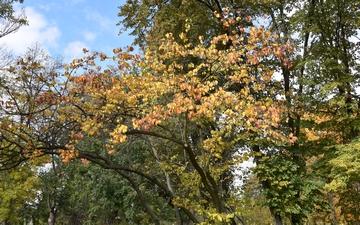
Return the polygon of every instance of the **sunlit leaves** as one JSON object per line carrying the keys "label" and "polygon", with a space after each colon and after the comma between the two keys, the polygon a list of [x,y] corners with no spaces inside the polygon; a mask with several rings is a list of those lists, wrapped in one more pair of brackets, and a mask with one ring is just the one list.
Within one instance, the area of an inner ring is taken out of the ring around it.
{"label": "sunlit leaves", "polygon": [[359,150],[359,141],[355,139],[352,143],[344,145],[338,145],[337,150],[333,149],[331,150],[336,152],[334,153],[336,157],[331,158],[328,163],[331,168],[331,172],[330,176],[332,177],[332,181],[325,186],[328,190],[336,192],[337,191],[345,191],[348,185],[351,185],[352,182],[356,182],[358,179],[358,172],[360,165],[358,160]]}
{"label": "sunlit leaves", "polygon": [[37,192],[40,187],[40,179],[36,177],[35,168],[28,164],[23,164],[19,168],[6,171],[0,171],[0,198],[1,196],[0,205],[0,221],[5,221],[13,223],[20,223],[24,220],[29,218],[25,215],[21,215],[21,211],[31,210],[29,206],[27,208],[26,205],[35,204]]}

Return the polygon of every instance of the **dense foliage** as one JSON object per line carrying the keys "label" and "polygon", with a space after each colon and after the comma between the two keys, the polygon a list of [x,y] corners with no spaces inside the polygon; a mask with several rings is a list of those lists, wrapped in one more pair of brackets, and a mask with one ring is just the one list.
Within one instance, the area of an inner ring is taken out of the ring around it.
{"label": "dense foliage", "polygon": [[[192,223],[213,224],[297,224],[325,222],[359,224],[359,125],[359,11],[360,1],[329,0],[325,1],[218,1],[193,0],[185,1],[130,1],[120,7],[120,27],[131,30],[141,48],[139,54],[134,53],[134,47],[114,48],[113,53],[91,52],[84,48],[84,57],[63,65],[60,60],[52,58],[37,45],[15,60],[9,60],[3,73],[0,130],[1,143],[0,160],[2,193],[16,193],[0,198],[0,218],[5,224],[18,222],[15,215],[23,221],[77,224],[105,223],[154,224],[188,224]],[[243,165],[252,161],[254,165],[250,172]]]}

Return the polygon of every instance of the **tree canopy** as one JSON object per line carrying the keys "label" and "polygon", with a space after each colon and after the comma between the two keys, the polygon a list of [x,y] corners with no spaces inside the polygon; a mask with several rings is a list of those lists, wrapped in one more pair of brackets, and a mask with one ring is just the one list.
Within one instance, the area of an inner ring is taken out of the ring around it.
{"label": "tree canopy", "polygon": [[[315,224],[320,220],[337,224],[343,222],[359,224],[358,202],[359,180],[357,173],[358,164],[359,106],[358,80],[359,70],[359,2],[338,0],[320,1],[197,1],[128,1],[119,8],[122,28],[131,30],[141,48],[137,54],[133,46],[115,48],[111,54],[83,49],[85,56],[63,65],[59,59],[53,58],[36,45],[14,62],[9,62],[1,86],[2,93],[0,128],[2,147],[0,151],[0,169],[6,172],[4,178],[11,177],[16,168],[33,168],[30,164],[52,166],[49,170],[37,175],[41,178],[43,196],[37,207],[49,212],[49,224],[77,217],[72,221],[99,221],[116,224],[118,218],[129,223],[226,224],[254,224],[260,220],[252,212],[259,211],[271,218],[275,225],[311,223]],[[254,162],[250,174],[244,167],[244,162]],[[35,174],[29,172],[21,175],[31,177]]]}

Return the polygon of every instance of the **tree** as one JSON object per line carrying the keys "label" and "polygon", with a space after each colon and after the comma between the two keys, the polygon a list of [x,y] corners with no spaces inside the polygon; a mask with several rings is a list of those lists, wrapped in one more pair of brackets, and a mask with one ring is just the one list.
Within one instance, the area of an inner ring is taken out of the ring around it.
{"label": "tree", "polygon": [[[351,199],[357,199],[353,194],[356,189],[356,184],[349,180],[348,184],[339,188],[332,188],[336,182],[341,183],[338,176],[334,177],[334,173],[340,172],[341,163],[339,167],[333,163],[338,162],[345,163],[344,159],[347,159],[346,164],[352,165],[352,152],[348,150],[357,147],[357,138],[359,133],[358,100],[358,68],[357,63],[359,56],[356,52],[358,48],[356,43],[359,27],[357,17],[359,13],[358,2],[336,1],[328,1],[324,2],[312,2],[312,11],[314,19],[311,21],[312,26],[307,27],[313,36],[308,56],[308,64],[307,74],[304,78],[304,83],[308,84],[308,90],[316,100],[311,99],[311,103],[317,107],[316,114],[318,115],[312,118],[315,122],[312,134],[317,133],[314,142],[323,143],[320,148],[316,148],[322,156],[318,161],[317,169],[322,165],[325,179],[328,184],[325,186],[330,195],[339,196],[339,204],[343,204],[342,211],[345,213],[347,206],[354,206]],[[328,15],[329,21],[323,18],[324,15]],[[345,194],[346,189],[350,190]]]}
{"label": "tree", "polygon": [[23,9],[20,14],[15,16],[15,12],[13,8],[13,4],[18,2],[23,4],[23,0],[3,0],[5,1],[1,1],[0,6],[0,38],[17,31],[21,26],[27,25],[26,15]]}
{"label": "tree", "polygon": [[[147,1],[143,2],[129,1],[121,7],[119,15],[123,19],[118,23],[124,28],[133,30],[133,34],[137,36],[136,43],[151,45],[167,32],[173,33],[176,40],[183,29],[187,29],[186,24],[192,24],[190,43],[195,41],[197,36],[204,36],[205,42],[215,36],[221,34],[229,34],[229,27],[223,27],[225,18],[236,17],[240,11],[243,18],[248,18],[245,22],[250,22],[263,15],[269,29],[278,35],[278,44],[289,42],[293,44],[294,52],[287,52],[280,49],[281,54],[288,55],[281,62],[268,60],[268,64],[281,73],[282,87],[277,87],[283,91],[288,111],[288,115],[282,123],[282,130],[295,136],[299,140],[292,145],[284,148],[269,148],[269,146],[254,146],[254,152],[262,153],[266,160],[262,160],[260,156],[254,159],[261,166],[257,168],[265,190],[271,190],[270,180],[282,180],[280,173],[269,173],[271,162],[275,161],[287,166],[285,170],[293,171],[298,179],[296,188],[308,183],[303,180],[314,180],[313,174],[308,174],[309,169],[306,160],[312,157],[324,153],[324,147],[334,144],[333,140],[344,140],[351,141],[358,133],[357,103],[358,95],[355,90],[357,86],[357,63],[358,57],[356,40],[358,32],[358,1],[261,1],[257,3],[212,1],[190,1],[179,3],[175,1],[157,2]],[[295,209],[291,214],[293,224],[301,223],[308,212],[304,214]],[[296,207],[312,209],[316,194],[311,193],[308,200],[299,205],[293,204]],[[269,207],[280,225],[281,223],[280,209],[285,201],[281,200],[283,204]],[[292,203],[298,202],[297,199],[304,198],[301,193],[308,193],[294,189],[288,189],[293,193],[294,199],[288,199]],[[326,137],[322,136],[321,145],[318,144],[319,140],[309,140],[316,136],[316,132],[333,132]],[[169,12],[178,12],[173,20],[168,18]],[[316,185],[311,185],[315,192],[321,188],[321,182]],[[193,4],[197,6],[198,12],[192,13]],[[273,195],[268,195],[270,203]],[[319,122],[322,116],[326,121]],[[244,26],[242,21],[240,28]],[[331,115],[335,111],[337,115]],[[279,189],[271,191],[279,192]]]}
{"label": "tree", "polygon": [[[179,35],[186,29],[189,31],[187,37],[191,43],[196,43],[200,35],[204,38],[204,42],[208,44],[215,37],[222,34],[231,34],[231,28],[237,27],[242,30],[252,25],[252,16],[257,16],[260,14],[255,9],[253,1],[244,1],[240,2],[216,0],[214,1],[201,0],[181,1],[142,1],[132,0],[119,7],[120,11],[118,15],[122,19],[117,25],[121,27],[120,33],[127,29],[131,29],[131,34],[135,36],[135,43],[147,48],[153,45],[157,46],[157,43],[168,33],[172,33],[176,41],[180,40]],[[232,18],[231,22],[227,22],[229,18]]]}
{"label": "tree", "polygon": [[[43,204],[47,204],[47,194],[56,204],[57,223],[80,224],[107,223],[119,225],[120,221],[135,224],[148,223],[151,219],[142,206],[135,192],[126,180],[119,176],[112,170],[106,170],[84,159],[75,161],[68,164],[62,163],[60,158],[55,158],[56,170],[46,171],[41,177],[45,186]],[[133,178],[141,185],[142,191],[150,206],[157,210],[162,221],[172,220],[172,210],[166,206],[167,202],[160,197],[154,185],[144,179]],[[80,145],[89,150],[98,151],[102,141],[94,138],[83,139]],[[129,158],[120,158],[118,159],[112,159],[118,163],[126,165]],[[133,163],[135,163],[135,155],[131,156]]]}
{"label": "tree", "polygon": [[[32,163],[42,164],[49,161],[48,156],[40,157],[44,155],[39,149],[46,150],[51,156],[53,145],[59,146],[64,143],[65,136],[64,131],[65,124],[55,126],[53,122],[56,115],[56,102],[50,102],[46,99],[46,103],[42,103],[51,93],[52,92],[61,91],[54,85],[58,75],[56,71],[62,67],[60,60],[55,60],[45,53],[45,52],[37,43],[25,54],[12,62],[3,73],[3,80],[1,84],[2,93],[1,110],[1,122],[0,134],[2,146],[0,153],[1,171],[11,171],[16,168],[27,169],[22,166],[29,158]],[[37,146],[38,150],[32,147]],[[29,193],[30,198],[33,193]]]}
{"label": "tree", "polygon": [[[55,85],[59,75],[58,71],[62,66],[61,62],[57,59],[52,58],[36,43],[28,52],[18,58],[15,63],[8,68],[3,75],[3,81],[1,85],[2,91],[2,96],[1,107],[2,113],[0,122],[1,126],[0,131],[1,141],[6,143],[0,153],[2,170],[11,169],[30,158],[36,158],[42,155],[41,151],[35,150],[44,150],[51,154],[52,149],[56,148],[60,145],[65,145],[66,141],[66,135],[61,135],[66,129],[66,124],[56,124],[53,118],[56,117],[56,102],[51,102],[51,95],[66,91]],[[33,149],[35,145],[39,149]]]}
{"label": "tree", "polygon": [[356,138],[352,143],[336,146],[340,149],[331,149],[334,151],[333,156],[327,162],[330,168],[330,172],[329,176],[332,180],[326,186],[326,188],[329,192],[338,194],[340,199],[338,204],[341,208],[341,212],[345,217],[347,221],[353,221],[357,224],[359,224],[359,211],[360,209],[358,204],[359,200],[359,185],[356,171],[359,165],[359,163],[357,159],[359,143]]}
{"label": "tree", "polygon": [[245,182],[243,189],[243,199],[245,206],[246,204],[244,215],[244,219],[246,223],[250,225],[265,224],[270,224],[273,222],[271,214],[269,209],[264,203],[265,199],[261,192],[263,192],[261,183],[260,183],[258,178],[254,174]]}
{"label": "tree", "polygon": [[[188,31],[196,38],[188,40],[191,44],[199,36],[203,36],[206,44],[211,37],[222,34],[227,34],[241,32],[244,43],[252,42],[248,35],[246,28],[254,20],[267,26],[277,35],[276,44],[290,43],[297,49],[296,43],[292,37],[300,24],[290,24],[290,8],[301,8],[297,1],[285,1],[281,2],[269,1],[263,1],[255,3],[247,2],[199,1],[189,1],[184,4],[177,4],[173,2],[144,2],[130,1],[125,5],[121,7],[119,16],[125,17],[119,24],[127,28],[132,28],[134,33],[138,38],[135,43],[145,43],[151,46],[159,33],[159,30],[173,33],[176,39],[182,30],[174,28],[180,26],[181,22],[170,22],[172,26],[168,26],[167,21],[172,21],[164,18],[170,8],[179,6],[176,11],[181,14],[183,8],[192,4],[198,5],[197,9],[201,8],[198,14],[188,16],[183,19],[190,24],[196,24],[201,27],[189,26],[195,30]],[[255,162],[260,165],[257,169],[264,188],[270,192],[282,192],[283,187],[277,189],[275,184],[271,184],[270,180],[282,181],[284,177],[275,177],[281,173],[268,173],[273,161],[279,162],[285,167],[279,170],[292,171],[297,174],[293,181],[286,180],[286,182],[295,184],[286,186],[291,194],[287,202],[293,204],[293,207],[285,207],[295,210],[286,212],[292,219],[294,224],[300,223],[301,218],[306,217],[307,209],[300,213],[299,208],[313,209],[311,197],[315,195],[307,191],[295,190],[305,184],[306,170],[305,162],[301,156],[304,148],[299,148],[299,141],[289,146],[253,145],[252,150],[256,155]],[[286,56],[278,60],[268,57],[265,63],[275,70],[280,70],[282,87],[278,81],[273,85],[266,84],[268,89],[275,88],[279,93],[284,94],[288,115],[282,120],[282,131],[295,139],[300,140],[301,135],[300,128],[301,115],[298,111],[299,106],[297,104],[301,99],[303,88],[302,84],[296,91],[292,83],[301,79],[293,74],[302,74],[304,67],[294,67],[293,63],[298,61],[298,53],[280,47],[276,49],[277,56]],[[276,199],[272,195],[268,195],[269,203],[276,200],[276,204],[269,206],[278,224],[282,224],[280,214],[284,213],[285,204],[278,205],[278,201],[284,202],[284,199]],[[309,201],[298,201],[301,193],[308,193]],[[254,78],[260,76],[255,68],[251,74]],[[232,40],[226,43],[225,48],[232,48]],[[256,99],[259,93],[251,89],[251,93]],[[308,46],[308,39],[304,43],[304,49]],[[314,192],[319,187],[312,185]],[[305,61],[306,53],[305,49],[303,57]],[[183,25],[183,29],[187,29],[187,25]],[[244,61],[249,60],[245,55]],[[232,91],[239,91],[239,89],[232,89]],[[307,10],[308,4],[303,9]],[[309,16],[312,10],[308,10]],[[274,190],[270,189],[275,185]],[[197,19],[200,14],[201,19]]]}
{"label": "tree", "polygon": [[0,222],[3,224],[11,224],[28,222],[32,221],[31,215],[35,209],[36,199],[36,193],[39,188],[40,184],[39,180],[36,176],[36,172],[34,166],[30,164],[25,164],[20,166],[21,167],[7,171],[1,171],[0,176],[1,176],[0,189]]}
{"label": "tree", "polygon": [[[199,220],[190,212],[193,210],[207,221],[226,221],[233,217],[232,213],[236,212],[236,197],[222,188],[221,182],[231,178],[223,174],[238,161],[222,162],[222,157],[235,151],[236,147],[252,145],[257,142],[267,141],[273,138],[274,142],[285,144],[294,140],[287,138],[275,128],[281,116],[282,102],[275,102],[269,97],[254,99],[246,87],[253,79],[248,73],[254,64],[260,63],[261,53],[248,56],[250,64],[237,57],[239,50],[235,48],[231,50],[216,50],[218,44],[227,44],[227,39],[240,38],[239,36],[221,36],[214,39],[210,47],[200,44],[194,47],[187,48],[175,42],[170,33],[159,49],[167,54],[154,55],[151,51],[145,53],[145,59],[138,64],[137,56],[132,56],[128,51],[120,54],[120,49],[113,50],[118,54],[120,69],[124,70],[121,76],[112,76],[110,69],[100,72],[100,68],[87,68],[86,73],[81,76],[69,76],[69,80],[73,82],[73,88],[69,90],[68,102],[76,103],[73,109],[66,108],[67,118],[73,118],[81,124],[78,131],[74,131],[74,140],[71,146],[78,156],[121,172],[125,171],[135,173],[150,180],[161,188],[173,204],[181,208],[194,223]],[[80,149],[76,138],[80,139],[85,135],[110,135],[102,148],[111,155],[116,152],[113,148],[119,143],[126,142],[127,137],[142,139],[149,147],[156,162],[155,165],[148,161],[152,167],[161,169],[165,180],[170,179],[170,183],[160,182],[158,176],[148,175],[142,168],[128,167],[113,164],[107,157]],[[253,45],[244,45],[245,48],[254,49],[259,39],[254,36],[264,34],[264,44],[272,38],[270,34],[261,29],[252,28],[250,39],[255,38]],[[180,58],[195,57],[203,62],[197,66],[189,64],[186,69],[174,59]],[[219,77],[226,80],[225,84],[230,86],[234,84],[245,85],[240,92],[227,91],[223,86],[217,85]],[[126,74],[126,68],[131,68],[126,59],[130,59],[143,69],[140,75]],[[87,60],[75,60],[71,67],[95,64],[91,54]],[[261,82],[265,83],[272,72],[263,67]],[[66,161],[74,156],[68,149],[61,152]],[[258,83],[257,90],[262,93],[264,86]],[[273,53],[270,46],[263,56]],[[99,54],[100,60],[108,57],[104,54]],[[171,186],[171,180],[175,181],[177,188]],[[203,132],[208,132],[206,139],[203,139]],[[169,60],[168,64],[159,63]],[[170,155],[164,150],[169,149]],[[258,138],[265,136],[264,140]]]}
{"label": "tree", "polygon": [[[40,156],[44,154],[58,154],[68,163],[74,158],[82,158],[100,165],[105,168],[112,169],[128,181],[137,194],[143,206],[156,224],[160,222],[156,212],[147,201],[145,192],[136,176],[145,178],[158,188],[159,192],[173,209],[177,219],[182,224],[185,216],[194,222],[206,221],[206,223],[235,223],[243,220],[236,214],[239,210],[239,196],[224,184],[232,179],[231,169],[244,160],[241,156],[228,160],[239,147],[245,148],[265,142],[269,145],[287,145],[295,140],[277,129],[283,113],[283,101],[278,101],[272,96],[276,94],[276,90],[265,90],[273,71],[262,64],[262,60],[276,54],[276,48],[273,48],[273,36],[262,28],[251,27],[247,43],[242,43],[240,34],[218,36],[211,41],[210,47],[200,39],[198,44],[192,46],[187,42],[186,33],[181,34],[183,43],[177,43],[170,33],[160,46],[161,55],[148,50],[144,59],[131,54],[132,48],[124,52],[119,49],[114,50],[115,55],[114,60],[118,62],[119,70],[102,69],[95,64],[96,59],[104,60],[108,58],[105,54],[94,53],[83,59],[74,60],[66,69],[65,75],[68,80],[56,83],[56,74],[48,73],[50,82],[37,91],[34,103],[26,106],[26,111],[31,119],[16,121],[14,129],[22,139],[30,142],[15,142],[20,152],[29,151],[20,161],[32,156]],[[134,151],[134,144],[138,142],[142,143],[141,154],[148,154],[142,164],[119,164],[112,158],[124,151]],[[11,68],[11,72],[20,75],[20,79],[28,78],[38,84],[43,82],[37,68],[42,69],[41,62],[35,65],[23,60],[19,62],[22,68]],[[15,116],[23,113],[21,107],[17,107],[19,99],[27,99],[34,93],[9,92],[13,97],[11,104]],[[84,137],[96,137],[102,141],[98,147],[92,150],[81,144]],[[68,138],[52,139],[56,133],[67,129],[70,138],[66,145],[62,144]],[[197,64],[182,65],[182,60],[192,58],[199,60]],[[132,64],[141,68],[140,75],[129,73]],[[69,71],[80,68],[85,72],[81,75],[74,75]],[[233,47],[229,49],[220,47],[227,44],[230,39],[233,43]],[[11,166],[15,158],[3,158]],[[31,64],[36,68],[35,73],[27,73],[31,68]],[[252,78],[251,73],[256,70],[259,76]],[[248,57],[246,61],[237,56],[244,54]],[[229,90],[235,86],[240,87],[237,92]],[[21,132],[26,123],[28,132]],[[121,151],[117,154],[117,146],[122,146]],[[261,47],[264,51],[256,51]],[[45,119],[46,123],[38,123]]]}

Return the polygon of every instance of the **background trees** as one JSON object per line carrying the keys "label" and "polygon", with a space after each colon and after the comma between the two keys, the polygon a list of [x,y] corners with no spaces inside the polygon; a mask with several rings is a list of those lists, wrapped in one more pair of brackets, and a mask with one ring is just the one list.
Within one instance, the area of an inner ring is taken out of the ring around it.
{"label": "background trees", "polygon": [[31,216],[36,209],[36,192],[40,185],[39,178],[37,177],[33,167],[27,164],[23,164],[19,168],[1,172],[0,193],[1,200],[0,203],[0,221],[4,224],[18,224],[31,221]]}

